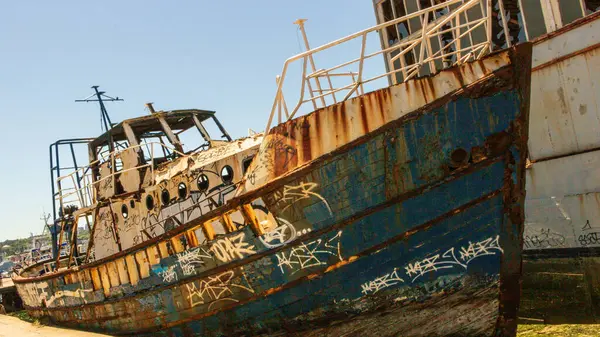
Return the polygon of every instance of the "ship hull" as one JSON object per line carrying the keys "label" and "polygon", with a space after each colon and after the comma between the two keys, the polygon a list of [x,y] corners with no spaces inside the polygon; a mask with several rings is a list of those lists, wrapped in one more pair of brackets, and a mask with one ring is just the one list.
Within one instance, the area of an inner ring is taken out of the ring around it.
{"label": "ship hull", "polygon": [[[510,336],[516,333],[516,313],[519,301],[529,97],[530,45],[526,45],[503,52],[506,65],[498,61],[496,70],[484,67],[485,60],[476,62],[488,73],[467,83],[474,72],[472,63],[449,71],[465,84],[438,96],[420,108],[393,118],[397,105],[391,104],[393,93],[389,87],[354,99],[348,103],[363,107],[368,100],[374,108],[365,117],[365,130],[355,132],[332,150],[299,147],[292,132],[310,135],[316,127],[328,131],[355,122],[343,103],[273,128],[249,170],[254,173],[268,172],[267,182],[259,186],[260,178],[248,176],[257,186],[246,190],[221,209],[123,253],[64,274],[15,279],[16,284],[32,316],[48,316],[58,324],[121,335],[214,336],[270,335],[347,336]],[[163,250],[161,245],[194,226],[242,205],[276,219],[278,227],[259,234],[254,227],[246,226],[204,244],[191,244],[184,249]],[[436,76],[425,80],[435,88],[444,78]]]}

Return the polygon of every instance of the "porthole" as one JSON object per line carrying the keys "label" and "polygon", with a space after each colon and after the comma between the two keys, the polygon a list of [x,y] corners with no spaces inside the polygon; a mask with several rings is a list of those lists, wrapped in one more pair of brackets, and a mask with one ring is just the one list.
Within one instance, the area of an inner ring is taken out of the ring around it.
{"label": "porthole", "polygon": [[186,184],[182,182],[178,186],[178,195],[180,199],[185,199],[187,196],[188,191],[187,188]]}
{"label": "porthole", "polygon": [[128,217],[128,210],[127,205],[123,204],[122,203],[121,209],[122,215],[124,219],[127,219]]}
{"label": "porthole", "polygon": [[168,190],[167,189],[163,189],[161,193],[161,200],[163,205],[165,206],[169,204],[170,200],[170,195]]}
{"label": "porthole", "polygon": [[197,180],[198,190],[199,188],[200,192],[204,192],[208,190],[209,186],[209,182],[208,178],[205,174],[201,174],[198,178]]}
{"label": "porthole", "polygon": [[133,209],[135,208],[135,204],[134,200],[130,200],[130,201],[129,205],[130,203],[130,208]]}
{"label": "porthole", "polygon": [[154,200],[152,195],[148,195],[146,198],[146,206],[148,210],[153,210],[154,208]]}
{"label": "porthole", "polygon": [[231,183],[233,180],[233,169],[228,165],[227,165],[223,167],[221,171],[221,177],[223,182],[226,183]]}

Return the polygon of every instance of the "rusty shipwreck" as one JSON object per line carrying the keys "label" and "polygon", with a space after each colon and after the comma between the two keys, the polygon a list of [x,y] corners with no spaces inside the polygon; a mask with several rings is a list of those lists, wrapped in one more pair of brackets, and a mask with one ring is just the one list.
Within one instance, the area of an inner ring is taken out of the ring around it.
{"label": "rusty shipwreck", "polygon": [[[510,47],[494,38],[498,25],[489,0],[449,0],[307,51],[287,60],[277,82],[277,91],[264,134],[237,141],[209,141],[210,147],[190,152],[181,151],[175,129],[196,127],[213,114],[195,110],[164,112],[123,122],[89,143],[90,166],[60,177],[60,182],[73,181],[71,190],[57,184],[57,199],[64,208],[69,196],[81,203],[68,219],[92,222],[93,240],[82,257],[74,253],[26,268],[13,279],[28,311],[35,317],[49,316],[56,324],[119,335],[146,336],[350,335],[363,336],[514,336],[519,299],[528,132],[531,47],[528,43]],[[417,18],[424,27],[389,49],[370,51],[367,42],[389,26]],[[144,153],[140,136],[162,132],[170,143],[157,142],[158,147],[170,147],[172,155],[161,159]],[[314,64],[324,52],[355,45],[345,62],[318,70]],[[414,53],[418,61],[392,70],[382,70],[381,54],[392,51],[399,55]],[[460,44],[474,29],[482,29],[488,38],[477,44]],[[444,35],[444,53],[433,51],[431,42]],[[379,82],[400,73],[402,78],[398,83],[377,87]],[[285,91],[289,83],[301,83],[300,92]],[[91,180],[80,187],[76,183],[83,174]],[[484,14],[471,20],[467,13],[476,10]],[[107,148],[108,155],[99,157],[100,148]],[[288,106],[291,97],[299,103]]]}

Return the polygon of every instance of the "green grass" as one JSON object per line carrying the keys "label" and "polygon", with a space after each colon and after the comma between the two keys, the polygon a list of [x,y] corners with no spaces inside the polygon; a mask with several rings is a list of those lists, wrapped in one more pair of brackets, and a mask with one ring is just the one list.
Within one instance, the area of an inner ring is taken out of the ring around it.
{"label": "green grass", "polygon": [[555,325],[533,324],[519,324],[517,337],[555,336],[566,337],[597,337],[600,333],[600,324],[565,324]]}
{"label": "green grass", "polygon": [[31,317],[27,312],[23,310],[24,311],[20,311],[9,313],[8,316],[16,317],[22,320],[30,323],[39,324],[39,321],[35,318]]}

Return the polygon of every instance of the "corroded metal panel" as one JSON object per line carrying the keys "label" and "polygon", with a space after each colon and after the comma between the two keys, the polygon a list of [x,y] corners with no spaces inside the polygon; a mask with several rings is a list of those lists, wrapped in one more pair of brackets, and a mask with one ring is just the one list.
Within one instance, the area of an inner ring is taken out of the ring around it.
{"label": "corroded metal panel", "polygon": [[600,147],[600,81],[597,75],[600,71],[600,15],[595,15],[590,22],[579,24],[574,28],[535,43],[533,50],[533,66],[531,90],[531,116],[529,148],[531,160],[537,160],[580,152]]}
{"label": "corroded metal panel", "polygon": [[588,193],[576,195],[538,199],[527,199],[526,204],[526,226],[524,236],[524,248],[533,250],[540,249],[579,248],[600,247],[600,193]]}
{"label": "corroded metal panel", "polygon": [[237,195],[254,190],[271,180],[351,142],[371,131],[378,129],[384,125],[462,88],[470,85],[509,64],[510,60],[507,52],[501,52],[477,61],[464,64],[455,68],[443,71],[435,75],[435,80],[429,77],[408,81],[392,87],[369,93],[347,101],[318,110],[312,113],[276,127],[274,131],[265,137],[258,154],[258,158],[252,164],[249,170],[251,172],[242,189],[238,190]]}
{"label": "corroded metal panel", "polygon": [[541,199],[553,197],[558,197],[596,192],[600,191],[600,151],[595,151],[534,163],[527,171],[527,199]]}
{"label": "corroded metal panel", "polygon": [[[531,160],[537,160],[589,150],[596,149],[600,146],[600,81],[597,76],[600,72],[600,45],[597,48],[538,70],[532,73],[531,106],[532,116],[530,146]],[[597,41],[600,43],[600,35]]]}
{"label": "corroded metal panel", "polygon": [[525,206],[526,216],[525,243],[524,248],[530,250],[564,248],[585,248],[597,246],[600,242],[596,238],[596,231],[592,229],[600,225],[595,223],[600,215],[600,199],[598,191],[600,191],[600,151],[593,151],[535,163],[527,171],[527,198]]}
{"label": "corroded metal panel", "polygon": [[555,32],[542,36],[534,42],[532,58],[532,68],[535,69],[547,63],[560,59],[565,56],[575,53],[600,43],[600,13],[595,13],[584,19],[569,25]]}
{"label": "corroded metal panel", "polygon": [[[375,115],[399,116],[376,128],[356,131],[323,154],[302,149],[314,158],[297,159],[288,173],[255,190],[236,197],[224,205],[120,255],[80,267],[78,271],[92,270],[90,282],[65,284],[64,279],[76,270],[62,270],[53,274],[15,278],[16,284],[33,316],[49,316],[60,324],[115,334],[154,335],[159,331],[167,335],[194,336],[297,334],[311,336],[357,334],[432,336],[514,335],[516,331],[524,198],[525,160],[527,152],[529,61],[526,45],[503,54],[512,61],[483,79],[455,90],[410,113],[398,111],[387,88],[371,96]],[[240,205],[262,214],[261,219],[275,219],[277,225],[264,234],[254,228],[255,217],[235,228],[226,217]],[[338,113],[337,120],[317,115],[324,130],[334,130],[338,124],[352,125],[355,115],[339,113],[341,104],[332,109],[317,111],[316,115]],[[209,240],[191,244],[189,237],[197,228],[214,227],[220,219],[231,227],[220,235],[204,230]],[[292,157],[300,153],[275,144],[265,147],[260,159],[277,157],[283,148]],[[303,117],[273,129],[272,134],[292,138],[296,133],[282,134],[280,130],[292,130]],[[328,322],[345,318],[360,315],[360,319],[330,326]],[[158,245],[159,256],[147,257],[153,246]],[[437,85],[446,78],[434,76],[429,81]],[[129,282],[120,282],[126,267]]]}

